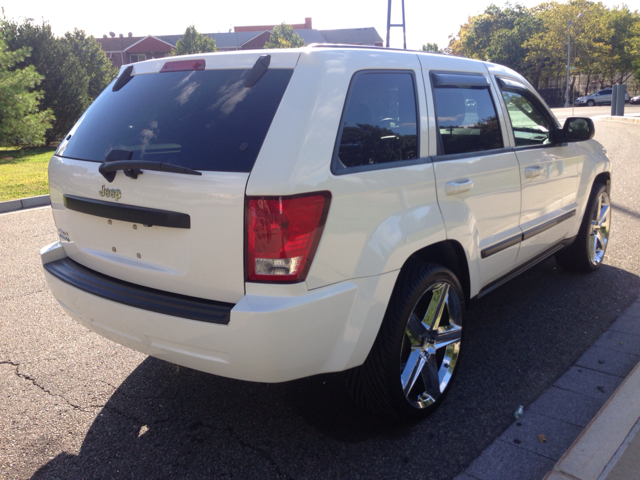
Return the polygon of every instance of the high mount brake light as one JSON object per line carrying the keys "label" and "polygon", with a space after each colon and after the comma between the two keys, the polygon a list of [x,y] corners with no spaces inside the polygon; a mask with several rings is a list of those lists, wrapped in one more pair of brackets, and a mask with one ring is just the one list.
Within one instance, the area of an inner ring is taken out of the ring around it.
{"label": "high mount brake light", "polygon": [[328,212],[331,196],[329,192],[317,192],[312,194],[299,195],[290,197],[247,197],[245,210],[246,234],[246,281],[285,283],[301,282],[305,280],[320,240]]}
{"label": "high mount brake light", "polygon": [[168,72],[186,71],[201,70],[205,69],[205,60],[185,60],[183,61],[174,61],[166,62],[161,69],[159,73]]}

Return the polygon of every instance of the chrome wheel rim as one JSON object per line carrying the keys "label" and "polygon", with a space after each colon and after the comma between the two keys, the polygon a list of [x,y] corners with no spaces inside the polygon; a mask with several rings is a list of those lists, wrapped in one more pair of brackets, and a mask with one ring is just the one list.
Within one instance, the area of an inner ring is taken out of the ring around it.
{"label": "chrome wheel rim", "polygon": [[611,210],[609,195],[606,191],[602,191],[598,197],[595,211],[591,223],[591,229],[589,237],[589,258],[592,265],[598,265],[602,262],[607,246],[610,232]]}
{"label": "chrome wheel rim", "polygon": [[451,381],[460,353],[462,326],[462,314],[460,300],[454,288],[446,282],[438,282],[428,288],[414,307],[406,327],[401,353],[400,373],[402,390],[407,401],[416,408],[422,409],[434,404],[444,392]]}

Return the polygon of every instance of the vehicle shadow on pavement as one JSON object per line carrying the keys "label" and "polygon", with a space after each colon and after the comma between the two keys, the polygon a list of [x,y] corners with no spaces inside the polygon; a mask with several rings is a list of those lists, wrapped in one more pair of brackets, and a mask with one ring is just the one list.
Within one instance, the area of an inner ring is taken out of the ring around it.
{"label": "vehicle shadow on pavement", "polygon": [[147,357],[113,393],[91,426],[77,455],[61,453],[37,471],[32,478],[206,478],[235,477],[250,478],[405,477],[453,478],[512,423],[513,411],[521,404],[527,406],[568,369],[640,293],[640,277],[606,264],[593,276],[565,273],[550,259],[477,303],[468,313],[463,363],[451,394],[428,420],[414,425],[399,425],[370,415],[358,409],[347,397],[339,374],[322,375],[281,384],[258,384],[216,377]]}
{"label": "vehicle shadow on pavement", "polygon": [[299,457],[307,466],[313,451],[312,443],[322,432],[315,429],[324,424],[345,442],[350,443],[381,436],[400,434],[404,428],[382,420],[376,421],[353,405],[344,392],[340,374],[318,376],[281,384],[257,384],[218,377],[171,364],[149,357],[121,384],[98,415],[87,433],[78,455],[61,454],[38,471],[33,478],[118,478],[137,472],[135,478],[181,477],[187,474],[203,477],[235,476],[245,463],[250,473],[280,474],[277,459],[271,457],[271,451],[288,459]]}

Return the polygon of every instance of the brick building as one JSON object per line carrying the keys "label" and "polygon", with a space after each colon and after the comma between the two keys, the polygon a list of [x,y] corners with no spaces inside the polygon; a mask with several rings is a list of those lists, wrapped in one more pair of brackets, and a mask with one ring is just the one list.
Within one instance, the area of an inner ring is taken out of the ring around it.
{"label": "brick building", "polygon": [[[167,56],[174,50],[178,40],[182,38],[182,35],[168,35],[135,37],[130,33],[126,36],[113,34],[96,39],[114,66],[118,66],[154,58],[161,58]],[[294,30],[304,41],[306,45],[314,43],[330,43],[360,45],[383,46],[382,39],[374,27],[362,28],[327,30],[312,29],[312,18],[305,18],[305,24],[293,24]],[[218,51],[225,51],[262,49],[269,39],[275,25],[262,25],[260,26],[241,26],[235,27],[233,32],[203,34],[215,40]]]}

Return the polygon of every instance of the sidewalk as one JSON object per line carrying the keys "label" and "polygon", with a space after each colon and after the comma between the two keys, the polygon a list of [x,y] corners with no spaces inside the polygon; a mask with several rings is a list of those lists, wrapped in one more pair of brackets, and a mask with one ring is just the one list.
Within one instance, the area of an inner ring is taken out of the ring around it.
{"label": "sidewalk", "polygon": [[[635,123],[640,123],[640,113],[627,113],[623,116],[612,116],[609,114],[595,115],[589,116],[594,121],[598,120],[611,121],[619,121]],[[557,108],[551,109],[553,114],[554,114],[562,126],[567,117],[581,117],[579,109],[568,107],[570,108]]]}
{"label": "sidewalk", "polygon": [[640,479],[640,435],[636,435],[640,427],[640,364],[638,364],[627,378],[556,465],[545,480],[599,480],[635,480]]}
{"label": "sidewalk", "polygon": [[634,114],[625,114],[625,116],[624,117],[620,116],[609,116],[611,115],[606,116],[598,117],[599,120],[612,121],[622,121],[636,123],[640,123],[640,114]]}
{"label": "sidewalk", "polygon": [[640,428],[640,307],[639,297],[611,326],[578,361],[541,396],[525,409],[525,415],[516,421],[475,460],[466,471],[457,476],[456,480],[588,480],[640,480],[640,434],[636,435]]}

